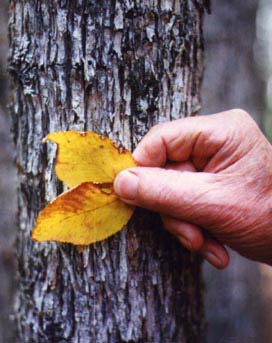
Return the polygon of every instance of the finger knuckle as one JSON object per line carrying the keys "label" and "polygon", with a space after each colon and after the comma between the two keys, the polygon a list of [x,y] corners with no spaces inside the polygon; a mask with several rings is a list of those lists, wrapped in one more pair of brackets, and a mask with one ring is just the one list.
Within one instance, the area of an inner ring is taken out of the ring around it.
{"label": "finger knuckle", "polygon": [[230,111],[235,115],[237,115],[243,117],[250,117],[249,113],[243,109],[239,108],[235,108]]}
{"label": "finger knuckle", "polygon": [[240,121],[244,123],[246,122],[251,123],[253,122],[253,120],[250,114],[246,111],[238,108],[239,109],[233,109],[230,111],[233,116]]}
{"label": "finger knuckle", "polygon": [[143,146],[144,155],[149,159],[147,160],[151,161],[155,160],[158,154],[158,152],[152,141],[153,140],[148,140],[144,143],[146,144]]}
{"label": "finger knuckle", "polygon": [[160,132],[164,125],[163,123],[159,123],[155,125],[150,129],[150,132],[149,130],[150,135],[157,134],[159,132]]}
{"label": "finger knuckle", "polygon": [[202,247],[204,242],[203,243],[203,239],[201,240],[202,239],[195,240],[197,239],[193,240],[192,239],[191,245],[192,243],[192,247],[191,250],[195,252],[200,252],[200,251]]}
{"label": "finger knuckle", "polygon": [[232,109],[231,112],[234,121],[237,122],[236,128],[240,128],[243,132],[256,132],[258,131],[258,127],[255,121],[250,114],[246,111],[242,109]]}

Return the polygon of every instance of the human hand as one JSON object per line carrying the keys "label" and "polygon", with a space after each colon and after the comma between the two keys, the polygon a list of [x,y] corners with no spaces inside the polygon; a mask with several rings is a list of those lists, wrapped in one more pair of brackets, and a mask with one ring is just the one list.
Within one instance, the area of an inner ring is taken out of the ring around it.
{"label": "human hand", "polygon": [[186,118],[157,125],[150,130],[137,147],[134,153],[134,157],[139,166],[122,172],[116,177],[114,186],[116,193],[127,203],[146,208],[160,213],[165,227],[176,236],[185,247],[192,251],[198,251],[214,266],[221,269],[227,266],[229,259],[228,254],[223,245],[227,245],[242,255],[254,260],[271,264],[272,260],[272,147],[248,114],[241,110],[232,110],[213,115]]}

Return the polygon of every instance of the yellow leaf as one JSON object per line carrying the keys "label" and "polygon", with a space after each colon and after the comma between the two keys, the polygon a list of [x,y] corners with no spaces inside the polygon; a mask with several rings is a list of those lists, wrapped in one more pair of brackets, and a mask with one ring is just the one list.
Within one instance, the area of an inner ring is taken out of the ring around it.
{"label": "yellow leaf", "polygon": [[72,188],[58,197],[44,208],[40,213],[32,233],[32,239],[40,242],[52,240],[60,242],[72,243],[76,245],[81,246],[79,250],[82,251],[82,247],[104,239],[121,230],[130,218],[134,209],[122,202],[113,192],[113,183],[115,176],[122,170],[136,165],[131,153],[122,147],[118,147],[108,138],[100,136],[93,132],[80,133],[72,131],[51,133],[44,139],[57,143],[58,147],[56,162],[56,174],[67,186]]}
{"label": "yellow leaf", "polygon": [[120,201],[114,193],[105,192],[98,186],[90,182],[85,182],[76,187],[69,190],[58,197],[51,203],[46,206],[44,210],[40,212],[34,229],[32,233],[32,239],[41,242],[51,240],[61,242],[72,243],[76,245],[86,245],[103,240],[108,237],[121,230],[131,217],[133,212],[133,208]]}
{"label": "yellow leaf", "polygon": [[117,174],[122,170],[136,165],[130,152],[122,147],[117,148],[109,138],[100,136],[93,132],[87,132],[81,133],[73,131],[65,131],[48,134],[45,139],[54,142],[58,144],[58,149],[56,163],[56,173],[59,179],[65,183],[69,187],[73,187],[85,182],[90,181],[94,183],[111,183]]}

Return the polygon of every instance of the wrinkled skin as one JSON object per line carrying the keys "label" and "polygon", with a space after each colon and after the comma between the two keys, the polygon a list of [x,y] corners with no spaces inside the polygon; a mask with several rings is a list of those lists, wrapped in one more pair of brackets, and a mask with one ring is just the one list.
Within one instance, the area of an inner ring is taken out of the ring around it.
{"label": "wrinkled skin", "polygon": [[165,227],[176,236],[183,245],[190,250],[199,252],[214,266],[221,269],[226,267],[229,261],[229,256],[223,245],[227,245],[248,258],[270,264],[272,260],[272,147],[251,117],[243,110],[232,110],[208,116],[187,118],[158,125],[152,128],[139,144],[134,153],[134,157],[139,167],[132,168],[120,173],[115,180],[115,191],[125,202],[146,208],[160,213]]}

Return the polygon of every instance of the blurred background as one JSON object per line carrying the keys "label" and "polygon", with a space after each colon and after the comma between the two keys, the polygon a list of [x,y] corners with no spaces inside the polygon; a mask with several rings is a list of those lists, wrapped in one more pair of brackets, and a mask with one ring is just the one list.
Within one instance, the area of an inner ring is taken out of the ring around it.
{"label": "blurred background", "polygon": [[7,40],[8,28],[8,0],[0,0],[0,343],[15,343],[15,327],[12,314],[13,307],[13,297],[16,281],[15,277],[16,275],[14,246],[16,227],[16,208],[17,204],[16,191],[16,175],[14,161],[14,148],[12,142],[10,131],[10,119],[7,110],[8,95],[7,74],[7,63],[6,59],[8,52],[8,44]]}
{"label": "blurred background", "polygon": [[[249,0],[245,1],[221,0],[212,2],[212,15],[206,15],[204,29],[206,44],[205,71],[202,96],[203,102],[202,113],[206,114],[236,107],[242,108],[250,112],[270,140],[272,140],[272,0]],[[218,271],[205,264],[204,273],[206,295],[206,313],[209,343],[272,343],[272,283],[272,268],[246,260],[233,252],[229,268],[224,271]],[[10,130],[10,119],[7,113],[8,94],[6,57],[8,52],[7,34],[8,20],[7,0],[0,0],[0,205],[0,278],[1,282],[0,293],[0,343],[15,343],[15,328],[12,312],[13,293],[16,286],[16,265],[14,255],[14,248],[16,224],[16,176],[14,163],[14,154]]]}
{"label": "blurred background", "polygon": [[[205,60],[205,68],[202,93],[202,112],[206,114],[213,113],[232,108],[242,108],[248,111],[255,119],[271,141],[272,137],[272,7],[272,0],[250,0],[244,1],[223,0],[219,1],[212,1],[212,14],[205,17],[204,33],[206,41]],[[209,343],[272,343],[272,268],[249,261],[231,252],[231,264],[225,271],[217,271],[205,263],[204,270],[204,275],[206,291],[206,314]]]}

